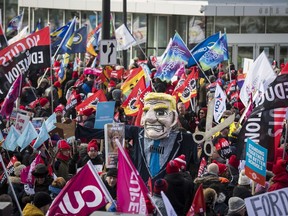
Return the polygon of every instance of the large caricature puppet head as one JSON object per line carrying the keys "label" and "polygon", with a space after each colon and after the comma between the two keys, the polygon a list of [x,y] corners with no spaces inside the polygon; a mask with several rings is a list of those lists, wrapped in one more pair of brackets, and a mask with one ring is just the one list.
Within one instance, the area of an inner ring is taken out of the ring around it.
{"label": "large caricature puppet head", "polygon": [[144,127],[145,133],[145,137],[156,140],[164,138],[168,136],[171,130],[177,123],[178,115],[176,109],[176,101],[174,97],[170,95],[163,93],[157,93],[151,92],[144,97],[144,105],[142,118],[141,123]]}

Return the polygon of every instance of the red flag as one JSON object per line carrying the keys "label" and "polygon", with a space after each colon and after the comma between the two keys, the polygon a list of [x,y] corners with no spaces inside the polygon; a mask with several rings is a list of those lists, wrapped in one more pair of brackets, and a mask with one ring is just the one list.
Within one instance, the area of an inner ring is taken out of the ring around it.
{"label": "red flag", "polygon": [[183,84],[177,90],[178,95],[180,99],[185,105],[186,109],[188,109],[190,105],[190,99],[196,97],[197,95],[197,90],[196,81],[198,78],[198,72],[194,66],[191,72],[187,77]]}
{"label": "red flag", "polygon": [[95,107],[98,102],[102,102],[107,101],[106,97],[103,91],[104,90],[98,90],[98,91],[89,97],[87,98],[80,104],[75,108],[77,112],[78,112],[87,108],[91,107],[95,108]]}
{"label": "red flag", "polygon": [[54,200],[49,209],[46,215],[50,216],[59,215],[89,215],[93,212],[105,206],[109,202],[113,202],[112,198],[97,172],[93,166],[94,166],[91,161],[88,161],[86,165],[71,179],[68,182]]}
{"label": "red flag", "polygon": [[22,79],[22,73],[21,75],[17,77],[17,78],[12,85],[9,90],[8,94],[7,94],[1,107],[1,112],[0,112],[2,116],[7,116],[8,118],[11,114],[13,110],[13,106],[15,101],[16,101],[17,97],[19,97],[21,89]]}
{"label": "red flag", "polygon": [[237,91],[237,85],[236,80],[232,80],[228,85],[225,91],[226,91],[226,94],[229,99],[231,95],[231,94],[236,91]]}
{"label": "red flag", "polygon": [[124,107],[124,111],[127,116],[136,116],[138,112],[139,108],[139,106],[135,106],[135,101],[136,103],[137,99],[145,89],[146,88],[145,84],[145,80],[143,76],[132,90],[131,92],[125,101],[123,102],[122,107],[123,109]]}
{"label": "red flag", "polygon": [[204,198],[203,188],[202,183],[197,190],[195,195],[191,206],[189,210],[186,215],[187,216],[194,216],[196,214],[202,213],[206,212],[206,204]]}
{"label": "red flag", "polygon": [[[16,157],[14,155],[10,160],[7,166],[6,167],[8,174],[9,175],[14,172],[14,164],[17,160],[18,161]],[[4,172],[3,172],[0,177],[0,186],[4,184],[5,182],[6,184],[7,177]]]}
{"label": "red flag", "polygon": [[134,125],[137,126],[141,126],[141,120],[143,112],[144,102],[144,97],[150,92],[152,92],[152,88],[150,84],[144,91],[140,94],[135,103],[136,104],[134,105],[139,107],[138,113],[135,120]]}
{"label": "red flag", "polygon": [[200,177],[204,172],[205,168],[207,164],[205,157],[202,157],[199,167],[198,173],[198,177]]}
{"label": "red flag", "polygon": [[32,163],[21,171],[20,178],[21,176],[21,181],[23,184],[27,184],[34,185],[34,175],[33,177],[32,172],[35,168],[37,164],[42,164],[40,163],[44,164],[44,162],[42,158],[41,159],[41,154],[39,153],[35,158]]}
{"label": "red flag", "polygon": [[117,184],[122,186],[117,188],[117,211],[122,213],[139,214],[147,215],[148,212],[145,200],[149,200],[148,195],[149,192],[144,182],[136,169],[133,164],[129,156],[118,141],[118,180]]}

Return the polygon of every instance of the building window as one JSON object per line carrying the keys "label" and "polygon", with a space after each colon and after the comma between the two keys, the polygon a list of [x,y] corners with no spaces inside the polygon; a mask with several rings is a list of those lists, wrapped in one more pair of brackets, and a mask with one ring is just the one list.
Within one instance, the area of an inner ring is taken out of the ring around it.
{"label": "building window", "polygon": [[241,33],[265,33],[265,17],[257,17],[250,16],[246,17],[241,17]]}
{"label": "building window", "polygon": [[288,33],[288,17],[267,17],[267,33]]}
{"label": "building window", "polygon": [[189,30],[188,41],[189,45],[195,45],[199,43],[205,39],[205,17],[198,17],[194,16],[189,18]]}
{"label": "building window", "polygon": [[215,32],[222,31],[220,32],[224,32],[226,28],[226,33],[232,33],[236,34],[240,32],[239,31],[240,17],[232,17],[230,16],[228,17],[224,16],[226,17],[215,17]]}
{"label": "building window", "polygon": [[[63,10],[51,9],[49,11],[49,19],[50,27],[50,31],[52,31],[52,32],[64,25],[63,18]],[[48,17],[46,16],[48,15],[43,13],[41,17],[41,14],[40,16],[42,20],[42,16],[46,15],[44,16]],[[46,23],[44,19],[43,22],[44,20],[44,25],[48,24]],[[36,17],[38,18],[38,16],[36,16],[36,13],[35,15],[35,19]]]}

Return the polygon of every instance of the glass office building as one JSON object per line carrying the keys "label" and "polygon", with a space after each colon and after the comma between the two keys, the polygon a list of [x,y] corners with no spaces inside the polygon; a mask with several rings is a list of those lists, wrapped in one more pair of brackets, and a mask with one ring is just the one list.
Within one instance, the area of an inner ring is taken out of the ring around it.
{"label": "glass office building", "polygon": [[[137,55],[140,59],[146,59],[142,51],[148,56],[154,55],[159,56],[163,53],[170,39],[177,31],[190,49],[205,38],[218,31],[226,32],[228,40],[230,56],[230,61],[234,63],[237,68],[242,67],[243,58],[255,58],[264,50],[271,62],[275,59],[279,65],[284,62],[288,62],[288,0],[210,0],[206,1],[174,0],[127,0],[127,25],[139,42],[139,46],[136,46],[129,50],[128,56],[132,58]],[[65,24],[75,16],[79,18],[79,26],[86,24],[91,30],[101,23],[102,15],[102,0],[29,0],[0,0],[0,5],[2,9],[2,22],[5,27],[8,21],[21,10],[25,8],[25,13],[23,25],[29,25],[31,32],[35,29],[38,21],[41,20],[42,25],[50,25],[51,31]],[[110,9],[116,28],[123,23],[123,4],[124,0],[111,0]]]}

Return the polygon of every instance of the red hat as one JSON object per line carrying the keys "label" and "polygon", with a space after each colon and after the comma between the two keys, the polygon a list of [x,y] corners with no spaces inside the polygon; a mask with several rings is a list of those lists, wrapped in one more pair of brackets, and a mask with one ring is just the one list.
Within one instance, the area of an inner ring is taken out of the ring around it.
{"label": "red hat", "polygon": [[82,113],[83,115],[88,116],[92,115],[94,111],[94,109],[92,108],[88,108],[82,111]]}
{"label": "red hat", "polygon": [[116,83],[112,80],[111,79],[108,85],[108,87],[115,87],[116,85]]}
{"label": "red hat", "polygon": [[87,148],[87,152],[92,151],[90,150],[98,151],[98,145],[96,139],[92,139],[88,144]]}
{"label": "red hat", "polygon": [[57,80],[54,84],[55,87],[60,88],[61,87],[61,83],[58,81]]}
{"label": "red hat", "polygon": [[286,160],[280,159],[279,159],[273,167],[273,172],[275,175],[283,173],[288,172],[288,164]]}
{"label": "red hat", "polygon": [[221,175],[225,172],[228,168],[226,165],[219,162],[215,160],[214,160],[211,162],[217,164],[217,165],[219,169],[219,170],[218,174]]}
{"label": "red hat", "polygon": [[156,194],[160,195],[161,193],[161,191],[166,192],[168,188],[168,184],[166,180],[164,179],[157,179],[154,184],[154,187],[153,192]]}
{"label": "red hat", "polygon": [[166,172],[167,174],[178,173],[179,171],[179,167],[178,167],[176,162],[174,160],[170,160],[172,161],[169,161],[166,167]]}
{"label": "red hat", "polygon": [[236,169],[238,169],[238,167],[240,163],[241,162],[237,159],[236,155],[231,155],[229,159],[228,164]]}
{"label": "red hat", "polygon": [[57,112],[63,112],[64,109],[64,105],[60,104],[54,109],[55,114]]}
{"label": "red hat", "polygon": [[23,110],[27,110],[26,109],[24,105],[20,105],[19,108],[19,109]]}
{"label": "red hat", "polygon": [[59,140],[57,143],[58,149],[61,149],[70,150],[71,147],[70,146],[66,140]]}
{"label": "red hat", "polygon": [[174,160],[179,168],[182,170],[186,170],[186,158],[184,154],[183,154],[178,157],[174,159]]}
{"label": "red hat", "polygon": [[39,102],[42,107],[46,105],[49,101],[47,98],[41,98],[40,97]]}

